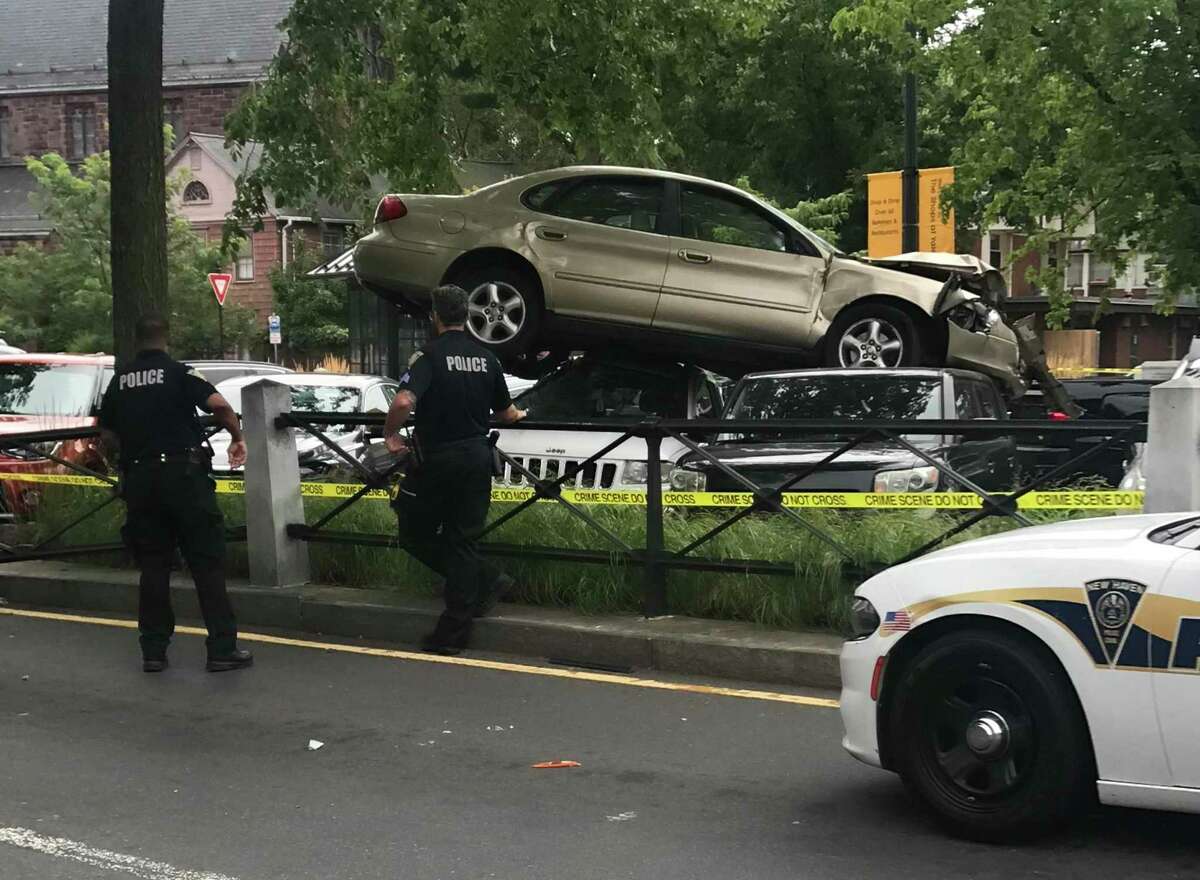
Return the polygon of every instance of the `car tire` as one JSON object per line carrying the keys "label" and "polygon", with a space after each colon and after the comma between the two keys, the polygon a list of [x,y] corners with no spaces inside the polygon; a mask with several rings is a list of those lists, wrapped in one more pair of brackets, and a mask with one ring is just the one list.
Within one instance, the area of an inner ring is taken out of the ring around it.
{"label": "car tire", "polygon": [[1049,831],[1073,817],[1094,788],[1095,772],[1090,740],[1078,701],[1065,673],[1044,647],[1027,637],[993,630],[975,629],[949,634],[923,648],[904,671],[891,700],[890,738],[897,768],[907,788],[953,833],[970,839],[991,842],[1027,839]]}
{"label": "car tire", "polygon": [[[882,303],[866,303],[844,309],[838,314],[826,335],[824,359],[826,365],[832,367],[906,367],[922,365],[926,346],[919,328],[911,315],[899,308]],[[868,351],[876,354],[873,361],[868,361]],[[891,348],[898,343],[898,350]]]}
{"label": "car tire", "polygon": [[532,351],[539,335],[544,308],[540,286],[532,272],[505,265],[481,266],[466,269],[452,278],[451,282],[465,289],[468,294],[467,332],[478,342],[504,360],[511,360]]}

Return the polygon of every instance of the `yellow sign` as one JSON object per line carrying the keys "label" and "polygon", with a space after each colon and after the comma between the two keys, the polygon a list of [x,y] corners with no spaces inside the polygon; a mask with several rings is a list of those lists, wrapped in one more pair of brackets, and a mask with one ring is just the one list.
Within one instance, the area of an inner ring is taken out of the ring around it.
{"label": "yellow sign", "polygon": [[955,253],[954,214],[952,208],[943,222],[941,210],[941,190],[954,182],[954,166],[919,170],[920,205],[919,210],[919,250],[929,252],[942,252]]}
{"label": "yellow sign", "polygon": [[895,256],[902,252],[902,194],[901,171],[868,174],[868,256],[872,258]]}
{"label": "yellow sign", "polygon": [[[874,258],[892,257],[903,253],[902,218],[902,173],[897,171],[868,174],[868,256]],[[919,170],[918,250],[928,252],[955,252],[954,227],[954,214],[952,209],[944,222],[941,213],[941,189],[954,182],[954,168],[951,166]]]}

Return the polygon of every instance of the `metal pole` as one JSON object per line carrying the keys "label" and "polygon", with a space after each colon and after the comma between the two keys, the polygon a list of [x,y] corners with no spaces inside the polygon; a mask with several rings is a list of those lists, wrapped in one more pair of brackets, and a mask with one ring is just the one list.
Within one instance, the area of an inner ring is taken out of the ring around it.
{"label": "metal pole", "polygon": [[218,302],[219,343],[220,353],[220,359],[224,360],[226,355],[224,329],[223,320],[223,306]]}
{"label": "metal pole", "polygon": [[662,435],[656,426],[646,437],[647,450],[646,505],[646,552],[644,599],[644,616],[648,618],[665,615],[667,608],[666,581],[666,570],[662,564],[664,548],[661,466],[660,460]]}
{"label": "metal pole", "polygon": [[[916,252],[919,248],[919,176],[917,122],[917,83],[915,74],[909,70],[904,76],[904,162],[902,173],[902,252]],[[910,33],[914,33],[911,24],[907,26]]]}

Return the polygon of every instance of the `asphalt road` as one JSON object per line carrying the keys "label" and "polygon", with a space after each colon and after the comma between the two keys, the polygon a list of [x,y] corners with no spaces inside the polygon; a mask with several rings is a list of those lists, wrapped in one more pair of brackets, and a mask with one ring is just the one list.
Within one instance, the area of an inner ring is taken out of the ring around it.
{"label": "asphalt road", "polygon": [[[214,675],[202,672],[202,642],[195,636],[178,637],[167,674],[141,674],[133,632],[105,626],[0,615],[0,876],[6,880],[79,880],[110,877],[149,880],[237,880],[485,878],[575,880],[589,878],[803,878],[1196,878],[1200,861],[1200,817],[1096,809],[1075,829],[1034,847],[987,847],[948,839],[910,804],[894,776],[859,765],[841,752],[839,716],[829,708],[656,689],[279,645],[253,645],[258,663],[251,671]],[[541,770],[530,765],[555,758],[579,761],[580,768]],[[310,738],[326,744],[309,752]]]}

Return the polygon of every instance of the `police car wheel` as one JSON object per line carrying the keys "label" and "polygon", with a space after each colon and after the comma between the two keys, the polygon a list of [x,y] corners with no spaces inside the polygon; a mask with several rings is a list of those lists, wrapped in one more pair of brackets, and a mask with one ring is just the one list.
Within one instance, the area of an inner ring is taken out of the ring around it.
{"label": "police car wheel", "polygon": [[1094,785],[1094,762],[1078,700],[1065,675],[1041,645],[1018,635],[989,630],[968,630],[944,636],[923,649],[903,673],[893,698],[891,737],[898,769],[908,789],[954,833],[975,840],[994,841],[1024,839],[1046,832],[1072,817]]}
{"label": "police car wheel", "polygon": [[543,307],[539,283],[532,274],[510,266],[501,266],[470,268],[455,278],[454,283],[464,288],[468,294],[468,312],[466,329],[475,340],[502,358],[516,357],[528,352],[536,341],[540,327]]}

